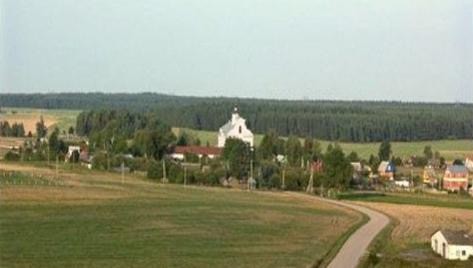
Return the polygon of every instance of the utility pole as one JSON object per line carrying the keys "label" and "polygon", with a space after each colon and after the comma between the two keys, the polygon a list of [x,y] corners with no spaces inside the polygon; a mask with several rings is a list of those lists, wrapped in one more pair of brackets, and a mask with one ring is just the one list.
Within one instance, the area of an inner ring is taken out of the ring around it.
{"label": "utility pole", "polygon": [[125,173],[124,168],[124,163],[122,160],[121,166],[122,184],[124,184],[125,176],[125,174],[124,171]]}
{"label": "utility pole", "polygon": [[247,180],[247,189],[250,190],[251,190],[252,186],[250,184],[252,183],[253,179],[253,161],[251,158],[250,163],[250,175],[248,179]]}
{"label": "utility pole", "polygon": [[56,154],[56,160],[55,175],[56,179],[58,179],[58,157]]}
{"label": "utility pole", "polygon": [[251,158],[250,163],[250,177],[253,178],[253,161]]}
{"label": "utility pole", "polygon": [[110,169],[110,164],[109,155],[107,143],[105,140],[105,148],[107,159],[107,171],[111,170]]}
{"label": "utility pole", "polygon": [[162,161],[163,172],[163,176],[162,181],[163,184],[167,182],[166,172],[166,168],[164,158]]}
{"label": "utility pole", "polygon": [[48,167],[49,169],[50,161],[50,151],[49,142],[47,142],[47,153],[48,163]]}
{"label": "utility pole", "polygon": [[285,166],[283,166],[282,175],[282,183],[281,188],[284,190],[286,188],[285,183],[285,173],[286,169],[285,171]]}
{"label": "utility pole", "polygon": [[309,183],[307,187],[306,192],[312,194],[314,193],[313,182],[313,170],[314,169],[310,168],[310,176]]}

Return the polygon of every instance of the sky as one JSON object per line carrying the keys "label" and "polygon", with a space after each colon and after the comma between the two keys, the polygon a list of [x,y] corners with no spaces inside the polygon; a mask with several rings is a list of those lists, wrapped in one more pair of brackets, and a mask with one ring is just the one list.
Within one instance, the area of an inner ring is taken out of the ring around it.
{"label": "sky", "polygon": [[390,1],[336,0],[319,1],[315,0],[184,0],[0,0],[0,93],[57,92],[154,92],[179,95],[245,97],[295,99],[378,100],[446,102],[473,102],[473,0],[394,0]]}

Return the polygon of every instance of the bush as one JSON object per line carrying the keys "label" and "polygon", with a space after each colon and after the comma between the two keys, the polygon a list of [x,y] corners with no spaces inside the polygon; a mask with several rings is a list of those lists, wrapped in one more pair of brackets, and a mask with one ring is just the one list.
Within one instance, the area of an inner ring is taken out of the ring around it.
{"label": "bush", "polygon": [[130,159],[129,163],[131,171],[132,170],[147,171],[149,162],[146,158],[142,157],[136,157],[132,159]]}
{"label": "bush", "polygon": [[286,170],[285,179],[285,185],[287,190],[292,190],[296,191],[303,190],[307,187],[308,183],[309,177],[307,172],[304,172],[304,170],[299,168],[292,168]]}
{"label": "bush", "polygon": [[95,154],[93,159],[92,162],[92,166],[94,169],[105,170],[107,169],[107,157],[105,153],[100,152]]}
{"label": "bush", "polygon": [[275,173],[270,177],[268,185],[268,188],[281,188],[282,180],[282,179],[279,174]]}
{"label": "bush", "polygon": [[376,253],[376,252],[371,251],[369,254],[368,258],[368,262],[370,266],[374,267],[375,266],[379,263],[380,260]]}
{"label": "bush", "polygon": [[260,164],[260,169],[259,176],[257,176],[257,181],[258,187],[263,188],[271,188],[278,187],[281,185],[279,176],[278,175],[280,174],[280,170],[278,165],[271,161],[262,161]]}
{"label": "bush", "polygon": [[147,178],[152,179],[161,179],[163,175],[162,168],[162,163],[154,160],[153,160],[149,162],[147,172]]}
{"label": "bush", "polygon": [[169,180],[169,182],[176,183],[183,183],[184,181],[184,171],[182,167],[178,164],[174,163],[166,163],[166,166],[167,176]]}
{"label": "bush", "polygon": [[194,163],[199,163],[200,159],[199,159],[198,155],[190,153],[186,153],[185,152],[184,157],[185,162]]}
{"label": "bush", "polygon": [[226,178],[226,172],[224,168],[220,167],[219,168],[211,169],[207,174],[208,180],[208,184],[211,185],[219,185],[220,183],[220,179],[222,178]]}
{"label": "bush", "polygon": [[30,155],[30,160],[35,161],[42,161],[47,160],[47,159],[46,155],[41,152],[42,151],[38,151],[33,153]]}
{"label": "bush", "polygon": [[17,153],[10,151],[9,151],[5,154],[4,158],[5,160],[10,161],[19,161],[20,159],[20,155]]}

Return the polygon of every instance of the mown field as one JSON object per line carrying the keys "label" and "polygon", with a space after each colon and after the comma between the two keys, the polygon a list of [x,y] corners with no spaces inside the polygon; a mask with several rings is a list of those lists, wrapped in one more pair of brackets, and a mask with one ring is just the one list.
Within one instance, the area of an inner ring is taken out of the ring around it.
{"label": "mown field", "polygon": [[393,222],[388,228],[378,236],[374,243],[370,246],[371,256],[366,256],[362,262],[361,267],[450,267],[473,267],[473,260],[464,262],[460,261],[448,261],[433,253],[430,244],[430,237],[436,231],[443,228],[457,230],[464,230],[473,234],[473,209],[467,209],[410,205],[402,205],[396,204],[356,201],[356,203],[382,212],[390,216]]}
{"label": "mown field", "polygon": [[[185,187],[177,185],[164,185],[136,177],[127,176],[123,185],[119,175],[100,173],[83,170],[78,173],[67,173],[62,170],[59,178],[55,178],[53,170],[1,163],[3,169],[0,173],[0,263],[2,267],[64,267],[71,266],[104,267],[226,267],[305,267],[321,260],[349,228],[362,220],[361,215],[352,211],[317,202],[312,202],[276,193],[261,193],[200,187]],[[5,170],[23,170],[13,175]]]}
{"label": "mown field", "polygon": [[34,134],[36,130],[36,124],[39,120],[42,115],[45,123],[48,128],[57,127],[61,130],[67,130],[71,126],[75,127],[76,123],[76,118],[80,111],[76,110],[66,110],[44,109],[23,108],[11,107],[2,107],[0,115],[0,121],[9,121],[10,125],[15,122],[19,123],[23,123],[25,128],[25,132],[31,131]]}
{"label": "mown field", "polygon": [[[473,140],[438,140],[436,141],[402,142],[391,142],[392,150],[394,155],[402,157],[406,157],[414,155],[423,155],[424,146],[430,145],[433,151],[437,151],[448,160],[453,160],[457,158],[463,159],[466,155],[473,154]],[[370,154],[377,155],[380,143],[352,143],[340,142],[339,144],[347,154],[353,151],[357,152],[359,156],[365,159],[369,159]],[[217,144],[217,139],[218,129],[214,132],[179,128],[173,128],[174,133],[177,134],[181,131],[187,132],[199,138],[204,145],[208,143],[214,146]],[[255,137],[255,143],[257,147],[262,139],[263,135],[256,134]],[[330,141],[319,140],[323,149],[326,149]]]}

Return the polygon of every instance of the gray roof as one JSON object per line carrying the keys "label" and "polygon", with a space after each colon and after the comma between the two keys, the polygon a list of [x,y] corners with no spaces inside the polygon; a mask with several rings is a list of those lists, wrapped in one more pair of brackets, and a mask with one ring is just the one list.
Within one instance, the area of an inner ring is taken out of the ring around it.
{"label": "gray roof", "polygon": [[445,230],[440,230],[440,231],[443,235],[449,244],[456,245],[469,245],[473,246],[473,235],[468,234],[467,232],[463,231],[446,230],[444,229]]}
{"label": "gray roof", "polygon": [[467,168],[463,165],[451,165],[447,167],[447,170],[453,173],[464,173],[468,172]]}

